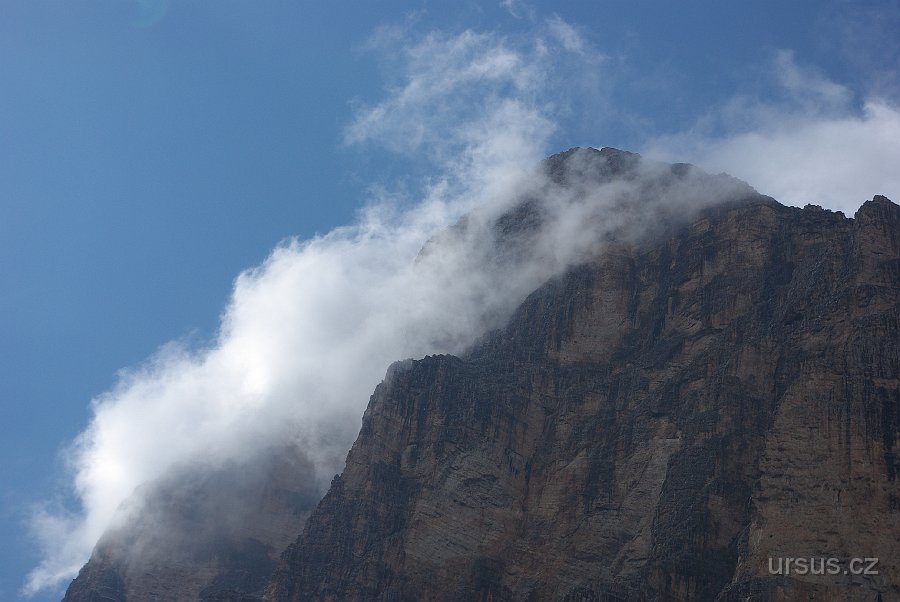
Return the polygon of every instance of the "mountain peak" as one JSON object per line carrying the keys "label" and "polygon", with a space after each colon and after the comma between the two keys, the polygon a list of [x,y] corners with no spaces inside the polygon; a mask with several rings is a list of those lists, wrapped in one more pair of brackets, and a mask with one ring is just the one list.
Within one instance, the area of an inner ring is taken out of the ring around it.
{"label": "mountain peak", "polygon": [[553,180],[559,183],[564,183],[567,179],[567,172],[576,171],[580,176],[586,171],[593,171],[598,175],[608,178],[633,176],[644,158],[639,154],[610,147],[604,147],[599,150],[592,147],[574,147],[551,156],[545,162],[548,173]]}
{"label": "mountain peak", "polygon": [[900,207],[884,195],[875,195],[872,199],[862,204],[855,214],[855,219],[871,217],[877,219],[885,219],[889,221],[900,221]]}
{"label": "mountain peak", "polygon": [[[273,449],[271,457],[228,466],[212,478],[187,471],[160,487],[116,538],[106,537],[67,593],[66,602],[161,597],[208,600],[384,600],[663,599],[672,601],[767,599],[868,600],[900,596],[898,568],[885,563],[878,575],[772,575],[772,560],[822,553],[845,559],[859,554],[886,559],[898,557],[897,486],[898,396],[897,302],[900,208],[881,194],[863,205],[852,220],[817,207],[787,208],[726,174],[711,175],[692,165],[660,163],[618,148],[573,148],[547,158],[529,187],[487,211],[473,212],[424,246],[415,267],[423,277],[440,274],[441,305],[449,309],[448,341],[470,320],[481,337],[459,355],[430,355],[393,364],[371,398],[344,470],[315,508],[306,486],[312,474],[299,449]],[[461,312],[460,290],[473,298],[483,314]],[[168,545],[149,558],[142,548],[161,540]],[[441,341],[434,349],[464,349]]]}

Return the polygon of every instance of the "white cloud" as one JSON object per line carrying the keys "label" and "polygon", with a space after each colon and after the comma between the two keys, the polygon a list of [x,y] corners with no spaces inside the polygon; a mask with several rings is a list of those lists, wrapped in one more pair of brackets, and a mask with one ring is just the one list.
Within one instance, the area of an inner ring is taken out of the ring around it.
{"label": "white cloud", "polygon": [[[375,143],[404,153],[426,148],[436,170],[416,201],[373,199],[356,223],[308,241],[289,241],[275,249],[262,265],[238,276],[215,343],[204,349],[192,349],[177,342],[166,345],[143,365],[123,372],[116,387],[92,401],[93,418],[69,452],[74,491],[82,506],[77,513],[47,507],[36,513],[33,525],[44,549],[44,561],[28,576],[27,593],[53,586],[76,574],[102,533],[113,523],[118,508],[137,488],[198,460],[213,467],[281,443],[299,445],[313,464],[320,491],[340,469],[371,392],[393,360],[439,352],[459,352],[488,327],[498,326],[523,296],[561,265],[552,262],[536,269],[524,265],[498,279],[483,254],[486,250],[469,240],[445,241],[439,252],[414,261],[427,240],[476,205],[484,221],[511,201],[545,151],[554,126],[548,112],[555,90],[547,84],[559,60],[582,60],[553,40],[519,43],[496,35],[466,31],[456,35],[434,33],[415,39],[400,31],[379,38],[402,55],[403,83],[390,89],[383,101],[361,109],[345,134],[349,143]],[[469,236],[476,236],[479,220],[473,218]]]}
{"label": "white cloud", "polygon": [[777,52],[774,62],[774,72],[778,82],[790,96],[792,100],[809,113],[819,114],[831,111],[845,111],[853,100],[853,94],[847,87],[830,80],[817,70],[811,67],[801,68],[795,61],[794,52],[787,50]]}
{"label": "white cloud", "polygon": [[457,135],[457,126],[469,119],[473,108],[479,108],[488,113],[497,98],[518,98],[540,88],[546,73],[528,50],[512,48],[506,40],[494,34],[465,31],[457,35],[434,32],[419,40],[412,42],[396,31],[387,36],[383,30],[375,44],[382,51],[403,54],[405,65],[401,83],[390,90],[387,98],[376,105],[359,107],[354,122],[345,129],[345,141],[353,144],[373,142],[387,146],[396,152],[415,152],[421,149],[431,153],[456,151],[465,141]]}
{"label": "white cloud", "polygon": [[[534,179],[531,169],[547,152],[557,115],[569,105],[568,93],[584,94],[581,77],[597,88],[605,76],[603,57],[569,24],[556,17],[538,24],[527,39],[470,31],[415,36],[400,28],[382,28],[370,43],[374,51],[399,58],[397,76],[379,102],[358,104],[355,120],[344,130],[347,144],[378,146],[431,161],[433,175],[412,200],[392,191],[376,194],[354,224],[308,241],[287,241],[259,267],[238,276],[216,340],[209,348],[193,350],[176,342],[165,346],[144,365],[123,373],[116,388],[93,401],[94,419],[72,447],[73,487],[82,505],[77,513],[46,509],[36,514],[34,525],[44,544],[44,561],[31,575],[26,589],[32,592],[72,577],[134,489],[198,459],[213,465],[253,454],[261,446],[296,443],[310,459],[321,489],[342,464],[371,391],[393,360],[441,352],[459,352],[487,328],[499,325],[523,297],[541,282],[593,251],[598,233],[627,224],[653,224],[660,216],[628,213],[617,200],[630,192],[620,185],[565,191],[545,187],[549,225],[518,263],[499,265],[483,244],[489,222],[525,189],[548,184]],[[899,195],[896,165],[900,164],[900,115],[891,101],[870,99],[861,109],[854,108],[852,94],[815,71],[798,66],[789,52],[777,55],[772,73],[789,99],[779,104],[738,97],[687,132],[648,142],[647,153],[732,173],[785,203],[813,202],[845,210],[878,193]],[[440,251],[417,256],[427,240],[478,206],[461,238],[443,236]],[[676,212],[709,200],[700,181],[670,194]],[[661,207],[648,204],[640,210],[651,214]]]}
{"label": "white cloud", "polygon": [[579,54],[591,53],[590,47],[586,42],[582,35],[570,24],[562,19],[558,15],[547,20],[547,24],[550,32],[562,45],[567,51]]}
{"label": "white cloud", "polygon": [[896,199],[900,196],[900,127],[900,105],[885,98],[869,98],[857,109],[851,90],[830,80],[814,69],[799,66],[790,52],[780,52],[773,61],[773,75],[786,97],[782,102],[736,97],[684,132],[651,140],[645,145],[644,152],[654,157],[693,162],[709,170],[722,170],[750,182],[758,189],[784,203],[794,205],[816,204],[852,215],[861,204],[878,193]]}
{"label": "white cloud", "polygon": [[[467,30],[455,35],[435,31],[414,39],[402,28],[380,28],[368,45],[387,56],[400,56],[402,64],[395,82],[388,89],[386,98],[375,104],[358,103],[354,120],[345,130],[344,139],[348,144],[376,143],[400,153],[425,155],[438,162],[454,157],[471,145],[470,130],[459,125],[470,123],[473,115],[497,115],[497,106],[517,104],[545,120],[541,127],[552,128],[548,115],[568,102],[568,90],[580,94],[584,90],[573,87],[571,74],[588,75],[596,83],[603,56],[587,42],[575,28],[556,16],[536,25],[532,35],[515,37]],[[519,160],[516,146],[508,148]],[[534,119],[527,119],[531,126],[538,126]],[[509,124],[508,129],[521,129],[515,124]],[[549,130],[541,134],[546,140]]]}

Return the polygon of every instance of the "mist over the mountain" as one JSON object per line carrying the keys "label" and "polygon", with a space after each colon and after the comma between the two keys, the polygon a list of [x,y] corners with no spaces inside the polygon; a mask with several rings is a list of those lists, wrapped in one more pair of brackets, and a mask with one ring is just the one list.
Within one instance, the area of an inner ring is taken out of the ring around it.
{"label": "mist over the mountain", "polygon": [[[460,351],[487,328],[497,326],[528,290],[583,250],[546,239],[539,266],[523,260],[507,266],[485,260],[489,250],[467,244],[522,192],[540,186],[538,166],[554,128],[547,104],[558,78],[584,64],[586,54],[567,49],[562,36],[568,29],[545,27],[539,38],[520,45],[491,34],[429,35],[403,50],[408,84],[374,107],[361,107],[346,134],[348,144],[373,143],[424,156],[433,173],[412,196],[376,189],[355,223],[306,241],[289,240],[278,246],[263,264],[238,276],[213,344],[199,348],[174,340],[143,364],[123,371],[113,389],[92,401],[93,418],[67,454],[80,509],[44,507],[32,521],[46,555],[30,576],[26,590],[32,592],[74,576],[103,532],[113,525],[123,503],[138,509],[156,482],[177,483],[168,476],[203,469],[214,472],[231,461],[252,465],[261,450],[290,447],[310,466],[308,489],[320,494],[339,467],[357,431],[367,398],[392,361],[431,353]],[[426,242],[475,207],[481,208],[466,235],[415,261]],[[390,30],[380,30],[372,43],[399,42]]]}
{"label": "mist over the mountain", "polygon": [[[370,220],[351,233],[344,231],[304,244],[295,243],[278,249],[265,265],[239,279],[216,346],[194,352],[172,346],[96,403],[96,417],[77,448],[78,479],[93,520],[128,525],[129,556],[147,560],[172,548],[190,555],[191,546],[204,546],[225,536],[231,523],[245,529],[255,505],[249,501],[264,495],[271,457],[296,457],[293,463],[308,466],[307,478],[294,482],[295,496],[315,501],[342,464],[371,391],[394,360],[437,353],[461,353],[482,333],[502,326],[524,297],[547,279],[600,253],[605,244],[629,242],[692,216],[701,207],[753,193],[747,185],[724,176],[714,177],[684,165],[673,173],[667,165],[643,161],[636,154],[589,150],[576,150],[525,171],[507,194],[496,196],[453,226],[423,237],[435,217],[414,212],[404,218],[411,221],[391,228]],[[184,518],[167,507],[166,500],[190,500],[189,516],[202,518],[200,526],[177,527]],[[511,231],[505,228],[511,212],[529,212],[529,229]]]}
{"label": "mist over the mountain", "polygon": [[[45,507],[34,520],[44,548],[44,561],[30,575],[27,591],[53,586],[75,575],[103,534],[130,525],[138,543],[126,552],[137,563],[174,548],[200,556],[208,540],[247,529],[246,508],[267,501],[272,481],[263,477],[284,470],[285,457],[300,481],[279,494],[300,512],[309,511],[343,464],[371,394],[393,361],[441,353],[462,353],[486,331],[502,327],[526,296],[547,280],[600,253],[606,244],[633,242],[690,219],[704,207],[755,193],[747,184],[724,175],[715,176],[683,164],[674,168],[626,153],[590,150],[573,151],[565,163],[543,162],[554,136],[564,78],[588,67],[602,73],[603,56],[558,17],[536,26],[535,39],[527,43],[469,30],[458,35],[434,33],[412,41],[392,30],[378,31],[373,45],[401,45],[403,84],[391,89],[381,103],[359,106],[355,121],[345,131],[345,143],[377,145],[428,162],[432,175],[409,197],[392,190],[374,192],[355,223],[307,240],[286,240],[259,266],[238,275],[212,344],[198,348],[178,341],[167,344],[143,364],[123,371],[114,387],[92,401],[93,417],[67,454],[80,508]],[[503,228],[510,211],[526,211],[533,227],[509,231]],[[177,521],[186,516],[201,518],[201,528],[187,536]]]}

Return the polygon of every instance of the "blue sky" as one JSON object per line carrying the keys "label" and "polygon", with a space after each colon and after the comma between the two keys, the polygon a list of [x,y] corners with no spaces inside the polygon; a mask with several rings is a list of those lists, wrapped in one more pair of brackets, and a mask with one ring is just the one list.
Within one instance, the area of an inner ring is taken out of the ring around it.
{"label": "blue sky", "polygon": [[[0,599],[16,599],[29,571],[47,558],[35,536],[37,508],[57,517],[82,514],[72,486],[71,444],[92,421],[91,399],[125,400],[119,370],[141,365],[172,340],[185,355],[216,345],[222,311],[243,312],[232,293],[237,274],[261,264],[287,238],[307,239],[359,221],[361,209],[387,199],[402,213],[435,193],[436,182],[459,188],[473,173],[472,161],[497,162],[496,149],[525,161],[576,145],[615,146],[734,173],[783,202],[820,204],[849,213],[874,194],[900,197],[900,91],[899,2],[402,2],[322,3],[232,0],[10,0],[0,4],[0,396],[0,483]],[[493,147],[471,130],[486,108],[500,107],[484,131],[504,142]],[[59,589],[49,586],[34,599],[59,599]],[[444,216],[413,219],[439,225]]]}

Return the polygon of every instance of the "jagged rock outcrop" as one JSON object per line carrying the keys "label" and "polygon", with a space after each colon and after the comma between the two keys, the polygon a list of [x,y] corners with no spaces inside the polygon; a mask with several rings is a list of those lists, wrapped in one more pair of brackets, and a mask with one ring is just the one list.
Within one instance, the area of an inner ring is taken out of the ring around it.
{"label": "jagged rock outcrop", "polygon": [[[623,196],[599,212],[583,211],[580,233],[590,232],[578,261],[529,295],[503,329],[489,332],[467,353],[398,362],[374,392],[344,470],[307,520],[316,500],[297,498],[309,471],[302,461],[269,460],[270,469],[235,472],[269,476],[235,486],[226,468],[219,477],[177,478],[157,491],[122,529],[108,533],[67,593],[66,602],[102,600],[441,600],[451,601],[558,600],[900,600],[900,459],[900,208],[882,196],[864,204],[853,219],[818,207],[788,208],[726,176],[710,176],[685,165],[650,165],[637,155],[611,149],[574,149],[549,158],[544,167],[551,189],[578,189],[566,200],[589,204],[592,187],[610,186]],[[496,219],[491,230],[497,266],[531,260],[537,232],[552,215],[542,187]],[[256,519],[217,529],[217,513],[198,518],[190,500],[212,500],[221,491],[242,492],[232,502],[252,505]],[[851,558],[879,558],[874,574],[849,574]],[[811,573],[795,563],[785,572],[784,558],[814,560]],[[439,236],[422,253],[441,252]],[[444,237],[457,235],[468,227],[465,219]],[[135,542],[164,553],[147,556]],[[169,524],[167,540],[154,530]],[[835,559],[821,572],[817,562]]]}
{"label": "jagged rock outcrop", "polygon": [[[592,261],[572,268],[531,294],[504,329],[490,333],[463,357],[433,356],[396,365],[374,393],[346,465],[285,556],[268,592],[272,600],[853,600],[900,600],[900,497],[897,450],[900,439],[900,208],[881,196],[864,204],[853,219],[815,207],[789,208],[756,194],[734,203],[705,210],[699,219],[670,231],[663,240],[614,243]],[[850,574],[855,558],[879,558],[875,574]],[[808,559],[803,566],[773,574],[787,557]]]}

